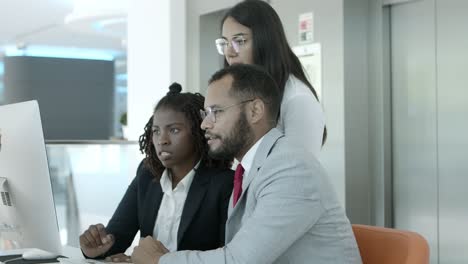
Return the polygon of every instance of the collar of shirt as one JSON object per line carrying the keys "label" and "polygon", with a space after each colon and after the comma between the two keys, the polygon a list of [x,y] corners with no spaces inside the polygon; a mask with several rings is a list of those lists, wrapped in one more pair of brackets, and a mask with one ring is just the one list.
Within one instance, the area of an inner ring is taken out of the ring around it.
{"label": "collar of shirt", "polygon": [[172,178],[169,171],[165,169],[161,177],[160,184],[163,192],[166,194],[170,195],[175,192],[181,192],[188,193],[188,191],[193,180],[195,174],[195,170],[199,167],[201,160],[195,165],[195,167],[191,170],[189,171],[177,185],[173,190],[172,187]]}
{"label": "collar of shirt", "polygon": [[[241,163],[243,168],[244,168],[244,178],[249,175],[249,172],[253,164],[253,163],[255,156],[256,153],[259,147],[265,136],[263,136],[250,148],[244,156],[241,161],[236,160],[237,163]],[[247,181],[242,181],[245,182]]]}

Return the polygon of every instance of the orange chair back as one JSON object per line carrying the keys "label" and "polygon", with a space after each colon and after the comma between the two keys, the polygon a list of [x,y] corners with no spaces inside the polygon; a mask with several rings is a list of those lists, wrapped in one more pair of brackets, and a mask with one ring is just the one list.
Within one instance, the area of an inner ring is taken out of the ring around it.
{"label": "orange chair back", "polygon": [[363,225],[352,225],[353,231],[357,241],[363,264],[429,264],[429,247],[427,241],[420,235],[414,232],[400,230],[387,228]]}

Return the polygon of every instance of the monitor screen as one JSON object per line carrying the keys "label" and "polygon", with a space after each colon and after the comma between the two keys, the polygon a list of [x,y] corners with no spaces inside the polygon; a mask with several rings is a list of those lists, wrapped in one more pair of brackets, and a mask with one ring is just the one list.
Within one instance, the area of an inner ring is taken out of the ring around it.
{"label": "monitor screen", "polygon": [[1,195],[0,206],[0,245],[2,249],[27,248],[38,248],[56,253],[61,253],[61,246],[50,177],[38,103],[34,101],[0,106],[0,191]]}

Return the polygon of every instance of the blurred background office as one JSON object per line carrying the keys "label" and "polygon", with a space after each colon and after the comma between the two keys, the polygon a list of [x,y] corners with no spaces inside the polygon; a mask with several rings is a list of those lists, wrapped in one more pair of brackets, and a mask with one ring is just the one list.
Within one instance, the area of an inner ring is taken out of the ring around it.
{"label": "blurred background office", "polygon": [[[468,193],[463,189],[468,183],[468,156],[464,153],[468,146],[468,109],[467,98],[468,68],[468,1],[460,0],[270,0],[271,4],[281,17],[290,43],[306,68],[312,83],[318,91],[326,116],[328,139],[319,158],[326,168],[351,222],[413,230],[423,235],[430,243],[431,263],[467,263],[468,234]],[[223,58],[217,54],[214,41],[220,35],[220,23],[224,10],[240,1],[236,0],[163,0],[159,1],[23,0],[10,1],[2,0],[0,6],[0,102],[5,103],[38,98],[41,108],[59,218],[64,243],[77,244],[77,234],[90,224],[99,221],[106,222],[117,205],[141,158],[135,141],[141,133],[152,108],[171,82],[176,81],[190,91],[205,92],[207,79],[217,69],[221,68]],[[126,141],[115,140],[122,137],[122,123],[127,125]]]}

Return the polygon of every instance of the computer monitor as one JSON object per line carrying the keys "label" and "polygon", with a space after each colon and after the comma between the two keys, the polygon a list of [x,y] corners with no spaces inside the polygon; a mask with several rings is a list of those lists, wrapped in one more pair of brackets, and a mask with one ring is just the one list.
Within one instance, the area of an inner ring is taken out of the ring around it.
{"label": "computer monitor", "polygon": [[21,103],[0,106],[0,190],[1,194],[0,207],[0,239],[3,249],[28,248],[38,248],[56,253],[61,253],[61,246],[58,225],[56,215],[43,133],[39,109],[37,101],[29,101]]}

